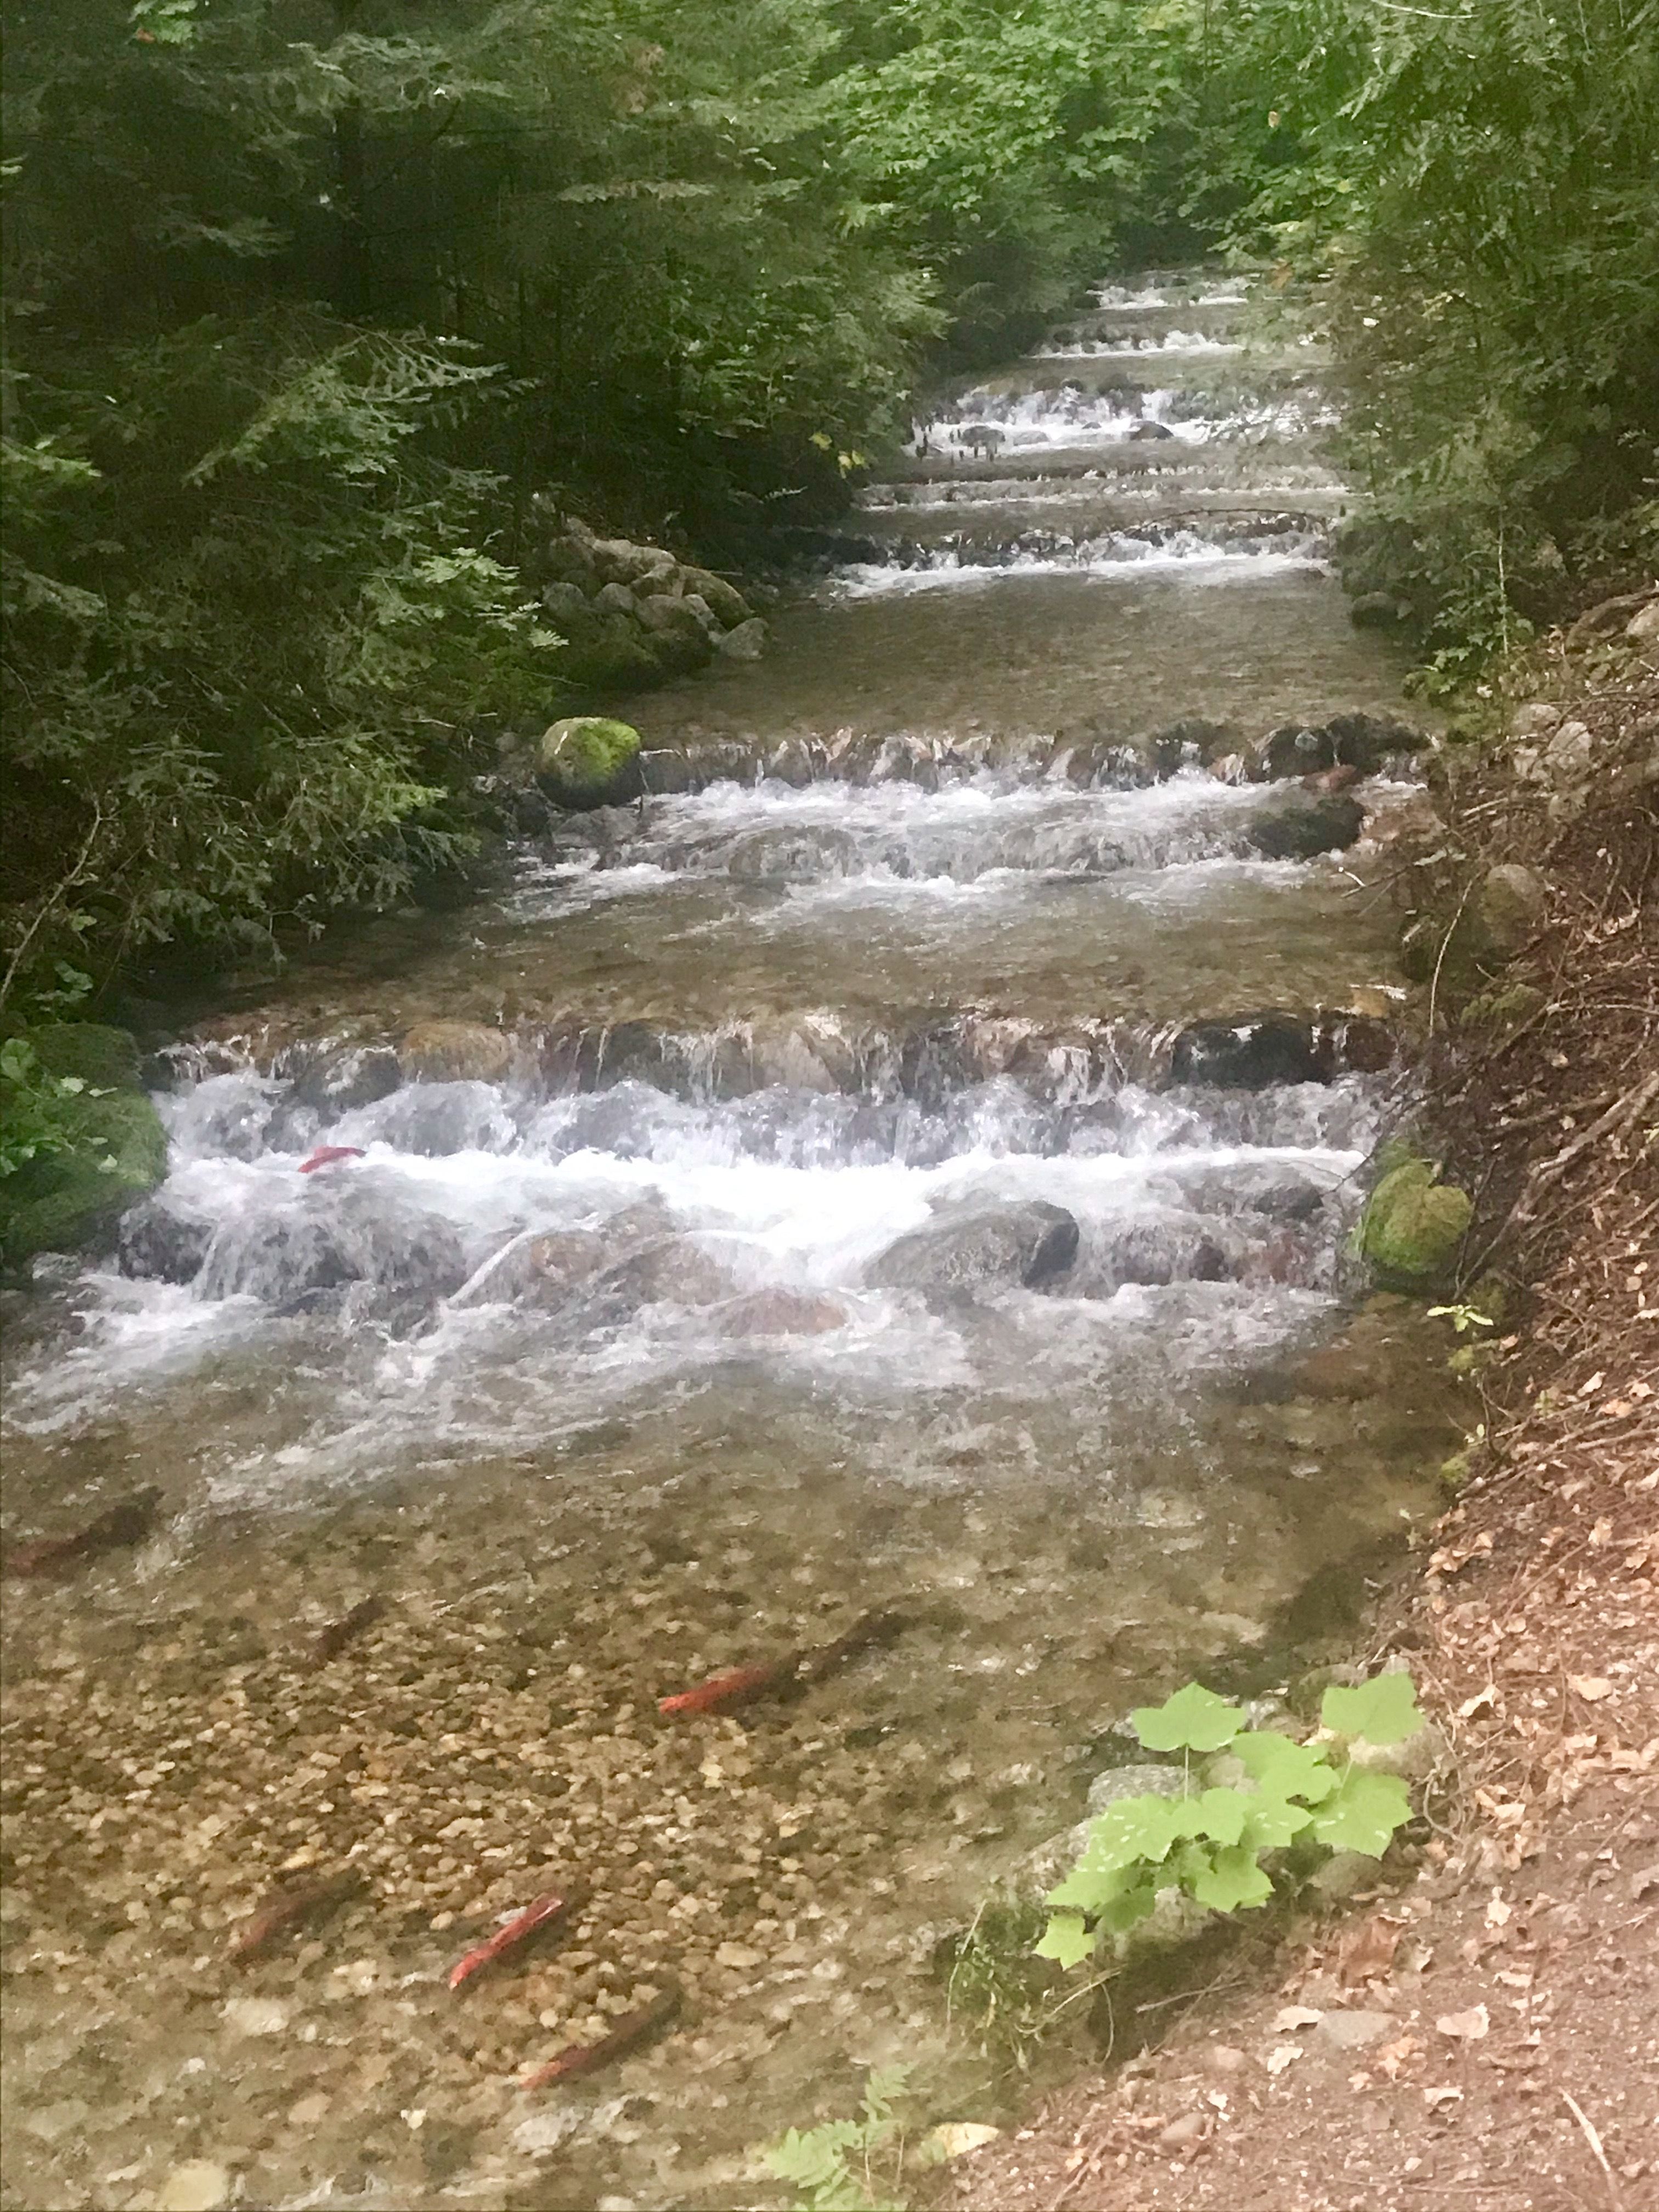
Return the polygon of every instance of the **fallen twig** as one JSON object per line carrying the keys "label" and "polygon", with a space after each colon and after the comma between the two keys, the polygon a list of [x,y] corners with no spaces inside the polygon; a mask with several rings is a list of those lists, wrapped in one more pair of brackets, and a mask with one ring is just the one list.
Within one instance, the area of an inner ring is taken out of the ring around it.
{"label": "fallen twig", "polygon": [[1622,2212],[1622,2197],[1597,2131],[1581,2106],[1570,2093],[1564,2089],[1559,2093],[1580,2128],[1606,2180],[1610,2200],[1616,2212]]}

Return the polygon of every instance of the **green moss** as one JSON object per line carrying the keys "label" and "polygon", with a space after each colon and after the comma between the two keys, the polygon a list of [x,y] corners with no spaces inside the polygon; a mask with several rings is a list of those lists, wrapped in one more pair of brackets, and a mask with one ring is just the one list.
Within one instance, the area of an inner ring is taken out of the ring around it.
{"label": "green moss", "polygon": [[1462,1011],[1461,1022],[1465,1030],[1497,1037],[1515,1032],[1547,1004],[1545,992],[1525,982],[1516,982],[1480,992]]}
{"label": "green moss", "polygon": [[560,804],[580,807],[612,803],[632,795],[636,784],[641,738],[636,730],[623,722],[599,716],[575,716],[554,723],[544,734],[536,749],[536,773]]}
{"label": "green moss", "polygon": [[[85,1093],[64,1098],[56,1110],[66,1148],[29,1159],[0,1181],[0,1243],[7,1261],[14,1264],[43,1250],[75,1250],[110,1225],[124,1209],[161,1182],[167,1170],[167,1138],[149,1098],[134,1089],[98,1096]],[[0,1111],[8,1110],[10,1100],[0,1096]]]}
{"label": "green moss", "polygon": [[65,1023],[39,1025],[22,1033],[46,1075],[57,1079],[75,1079],[94,1089],[133,1090],[139,1085],[139,1054],[133,1037],[125,1030],[93,1023]]}
{"label": "green moss", "polygon": [[1358,1249],[1387,1286],[1411,1290],[1426,1288],[1441,1277],[1454,1261],[1472,1218],[1473,1205],[1466,1192],[1437,1182],[1437,1170],[1431,1161],[1413,1158],[1391,1168],[1375,1186],[1362,1217],[1358,1235]]}

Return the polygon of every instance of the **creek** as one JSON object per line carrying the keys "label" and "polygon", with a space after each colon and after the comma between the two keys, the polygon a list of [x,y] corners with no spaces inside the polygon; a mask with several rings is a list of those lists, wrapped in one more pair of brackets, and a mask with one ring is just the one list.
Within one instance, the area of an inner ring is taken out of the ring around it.
{"label": "creek", "polygon": [[[1403,1302],[1366,1300],[1346,1257],[1367,1158],[1409,1092],[1388,1027],[1400,994],[1373,843],[1284,857],[1285,781],[1229,781],[1211,769],[1274,726],[1400,712],[1398,664],[1352,624],[1320,554],[1343,491],[1319,459],[1319,355],[1297,336],[1253,337],[1226,282],[1180,274],[1108,288],[1028,359],[947,391],[896,479],[866,491],[841,560],[779,609],[769,655],[620,705],[644,733],[651,797],[525,837],[499,897],[353,930],[197,1028],[156,1062],[173,1164],[113,1263],[52,1266],[11,1332],[7,1530],[72,1525],[143,1481],[164,1489],[162,1533],[63,1585],[13,1584],[5,1610],[9,2185],[15,2203],[155,2206],[196,2160],[255,2205],[717,2207],[778,2201],[750,2157],[756,2142],[855,2105],[863,2068],[903,2059],[939,2118],[1006,2118],[1006,2056],[948,2004],[939,1946],[1036,1845],[1074,1819],[1127,1708],[1188,1679],[1264,1691],[1334,1647],[1377,1563],[1428,1515],[1446,1420],[1422,1323]],[[664,1722],[655,1703],[716,1670],[828,1644],[876,1607],[899,1628],[788,1700]],[[226,1962],[225,1930],[276,1881],[356,1856],[363,1892],[246,1966]],[[455,1996],[446,1969],[499,1915],[574,1876],[593,1895],[567,1936]],[[526,2094],[516,2069],[599,2034],[675,1979],[685,1994],[676,2030],[592,2079]],[[1354,790],[1370,813],[1407,800],[1408,762],[1383,756]],[[317,1632],[371,1595],[385,1611],[324,1662]]]}

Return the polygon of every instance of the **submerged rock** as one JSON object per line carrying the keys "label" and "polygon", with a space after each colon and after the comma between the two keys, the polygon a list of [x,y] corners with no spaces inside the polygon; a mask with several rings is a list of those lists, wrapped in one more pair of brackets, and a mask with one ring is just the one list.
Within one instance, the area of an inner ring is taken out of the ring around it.
{"label": "submerged rock", "polygon": [[1148,1214],[1103,1227],[1092,1226],[1075,1271],[1074,1285],[1079,1295],[1106,1297],[1126,1285],[1159,1287],[1180,1281],[1220,1281],[1235,1273],[1235,1263],[1212,1224],[1194,1216]]}
{"label": "submerged rock", "polygon": [[732,1302],[720,1315],[721,1334],[735,1337],[826,1334],[845,1327],[848,1318],[846,1309],[833,1298],[778,1287],[757,1291]]}
{"label": "submerged rock", "polygon": [[129,1277],[183,1285],[193,1280],[202,1267],[213,1237],[215,1224],[208,1217],[186,1210],[176,1202],[159,1195],[145,1199],[128,1211],[121,1220],[118,1240],[118,1255],[121,1271]]}
{"label": "submerged rock", "polygon": [[512,1060],[512,1042],[504,1032],[477,1024],[447,1020],[434,1020],[416,1024],[406,1033],[398,1048],[398,1062],[405,1073],[427,1080],[499,1082],[507,1075]]}
{"label": "submerged rock", "polygon": [[1004,1203],[965,1202],[941,1209],[932,1222],[897,1239],[871,1267],[867,1279],[878,1287],[918,1291],[927,1297],[955,1295],[984,1286],[1015,1282],[1032,1289],[1054,1280],[1073,1265],[1080,1237],[1076,1219],[1063,1208],[1039,1200]]}

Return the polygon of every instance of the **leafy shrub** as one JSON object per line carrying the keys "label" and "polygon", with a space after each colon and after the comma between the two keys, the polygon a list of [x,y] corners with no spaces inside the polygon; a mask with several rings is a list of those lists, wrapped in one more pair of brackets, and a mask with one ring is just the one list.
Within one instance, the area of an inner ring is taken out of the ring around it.
{"label": "leafy shrub", "polygon": [[[1275,1889],[1267,1862],[1289,1849],[1306,1861],[1340,1850],[1380,1857],[1410,1814],[1408,1790],[1398,1777],[1369,1771],[1340,1751],[1245,1726],[1241,1709],[1199,1685],[1188,1685],[1159,1707],[1138,1709],[1130,1722],[1147,1749],[1185,1753],[1188,1787],[1180,1797],[1143,1796],[1120,1800],[1095,1820],[1079,1864],[1047,1898],[1052,1914],[1036,1952],[1067,1968],[1089,1957],[1103,1940],[1124,1936],[1152,1913],[1160,1892],[1176,1889],[1209,1910],[1225,1912],[1266,1905]],[[1342,1746],[1359,1738],[1379,1748],[1406,1741],[1424,1725],[1409,1675],[1386,1673],[1356,1688],[1328,1688],[1322,1706],[1322,1726]]]}
{"label": "leafy shrub", "polygon": [[[894,2212],[887,2191],[878,2193],[874,2166],[877,2154],[894,2149],[901,2130],[893,2109],[908,2081],[908,2068],[873,2069],[867,2077],[859,2119],[828,2122],[805,2130],[792,2129],[762,2154],[768,2170],[796,2187],[802,2212]],[[896,2184],[898,2158],[890,2159],[892,2181]]]}

